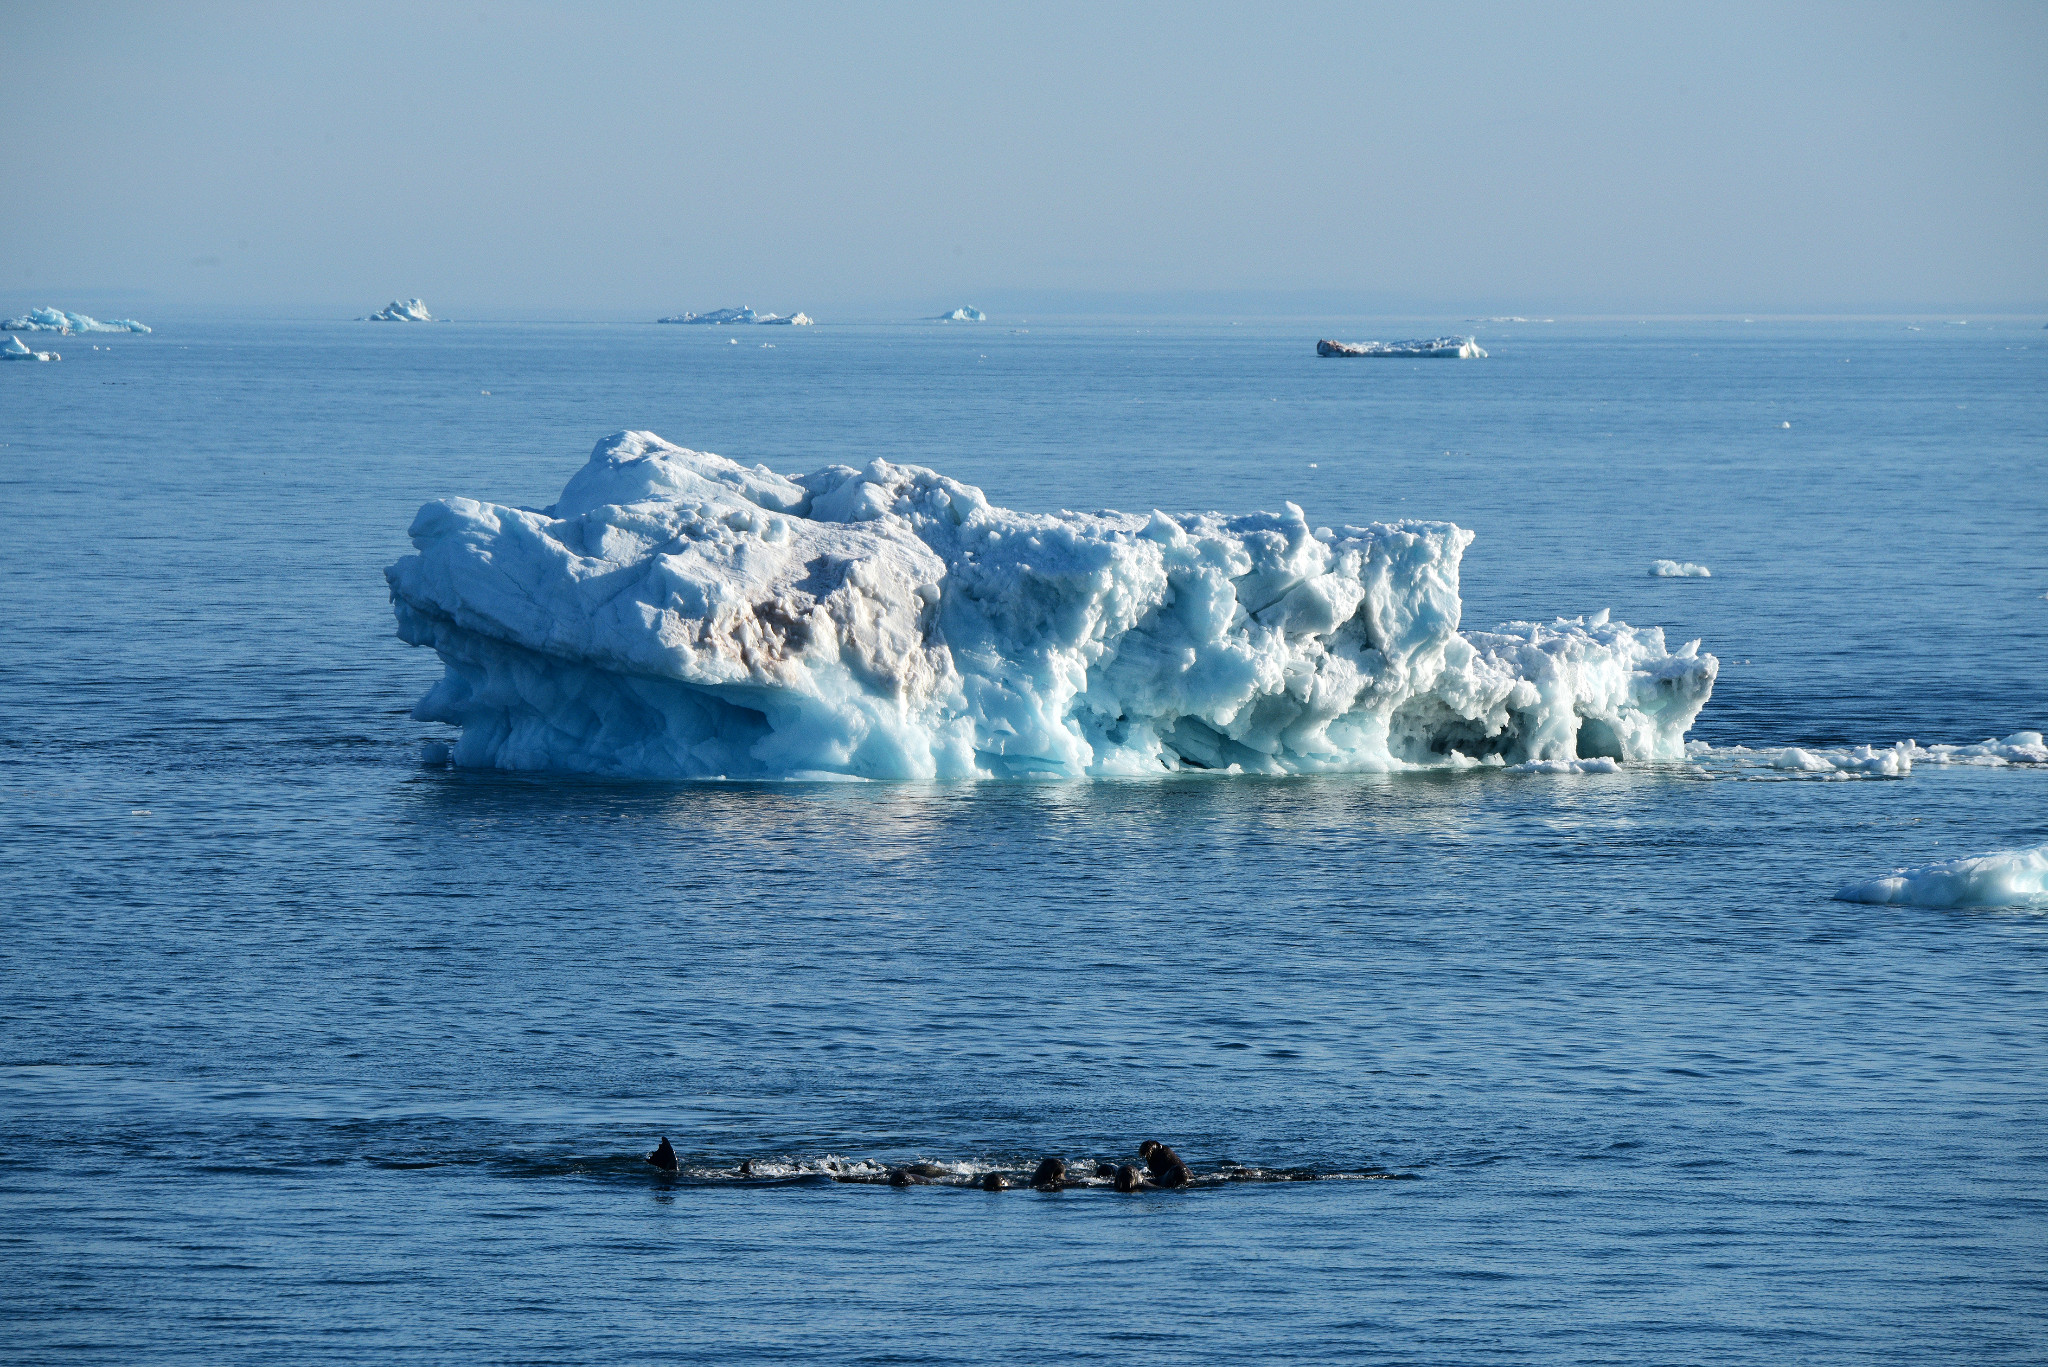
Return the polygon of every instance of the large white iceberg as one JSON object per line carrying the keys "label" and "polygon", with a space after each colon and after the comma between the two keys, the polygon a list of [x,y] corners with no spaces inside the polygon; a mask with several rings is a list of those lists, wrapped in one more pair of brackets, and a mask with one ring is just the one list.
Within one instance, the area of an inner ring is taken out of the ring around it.
{"label": "large white iceberg", "polygon": [[28,346],[17,336],[10,336],[4,344],[0,344],[0,360],[42,361],[44,362],[61,360],[61,355],[54,352],[34,350]]}
{"label": "large white iceberg", "polygon": [[148,334],[152,329],[132,319],[116,319],[103,322],[85,315],[48,308],[37,308],[21,316],[0,321],[0,331],[31,332],[49,331],[62,334],[81,333],[111,333],[122,332]]}
{"label": "large white iceberg", "polygon": [[1670,653],[1661,634],[1593,616],[1460,635],[1459,561],[1473,534],[1442,521],[1312,529],[1300,508],[1259,514],[1023,514],[991,505],[981,491],[919,467],[877,461],[788,477],[629,431],[602,440],[552,508],[531,510],[456,498],[426,504],[409,532],[418,551],[387,570],[401,638],[437,650],[447,670],[413,715],[463,728],[451,756],[458,765],[648,776],[940,778],[1159,774],[1187,769],[1290,773],[1497,765],[1604,757],[1627,761],[1683,759],[1685,732],[1710,694],[1718,663],[1692,643]]}
{"label": "large white iceberg", "polygon": [[987,320],[984,312],[972,306],[961,306],[946,314],[936,316],[932,321],[963,322],[983,322]]}
{"label": "large white iceberg", "polygon": [[1899,904],[1932,907],[2005,907],[2048,908],[2048,844],[2016,850],[1999,851],[1934,863],[1919,867],[1898,869],[1888,876],[1843,887],[1835,895],[1838,900],[1879,904]]}
{"label": "large white iceberg", "polygon": [[1478,345],[1474,337],[1441,337],[1385,343],[1378,341],[1354,344],[1325,339],[1317,342],[1317,355],[1325,357],[1389,357],[1486,358],[1488,353]]}
{"label": "large white iceberg", "polygon": [[786,317],[772,313],[760,315],[748,306],[713,310],[703,314],[687,313],[656,319],[659,324],[742,325],[784,325],[811,326],[814,321],[802,312]]}
{"label": "large white iceberg", "polygon": [[387,321],[428,322],[437,321],[427,309],[422,300],[415,298],[408,300],[394,300],[383,309],[366,317],[363,321]]}

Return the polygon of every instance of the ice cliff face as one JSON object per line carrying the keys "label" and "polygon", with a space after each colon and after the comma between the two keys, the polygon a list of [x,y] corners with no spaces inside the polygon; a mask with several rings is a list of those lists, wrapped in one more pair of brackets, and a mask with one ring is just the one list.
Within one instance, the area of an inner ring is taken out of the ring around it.
{"label": "ice cliff face", "polygon": [[0,321],[0,331],[34,332],[47,331],[63,334],[82,333],[108,333],[123,332],[149,334],[152,329],[132,319],[119,319],[103,322],[82,314],[64,312],[53,308],[37,308],[22,316]]}
{"label": "ice cliff face", "polygon": [[1460,634],[1459,561],[1472,533],[1435,521],[1315,530],[1292,503],[1281,514],[1024,514],[993,507],[979,490],[918,467],[876,462],[787,477],[628,431],[602,441],[553,507],[538,512],[458,498],[425,505],[410,530],[417,552],[387,570],[401,638],[436,649],[447,670],[413,715],[462,727],[457,764],[645,776],[940,778],[1159,774],[1190,768],[1282,774],[1608,758],[1629,761],[1683,758],[1684,733],[1710,694],[1718,663],[1691,644],[1668,653],[1662,635],[1595,617]]}

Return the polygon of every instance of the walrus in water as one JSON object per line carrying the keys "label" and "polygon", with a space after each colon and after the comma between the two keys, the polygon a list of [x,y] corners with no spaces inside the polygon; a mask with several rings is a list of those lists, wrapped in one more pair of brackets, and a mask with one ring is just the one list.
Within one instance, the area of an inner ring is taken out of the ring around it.
{"label": "walrus in water", "polygon": [[1035,1188],[1041,1190],[1057,1189],[1064,1183],[1066,1176],[1066,1166],[1061,1158],[1047,1157],[1039,1164],[1032,1177],[1031,1184]]}
{"label": "walrus in water", "polygon": [[1155,1185],[1170,1188],[1184,1186],[1192,1179],[1192,1172],[1173,1149],[1156,1141],[1148,1140],[1139,1145],[1139,1155],[1145,1159],[1150,1178]]}
{"label": "walrus in water", "polygon": [[922,1180],[903,1168],[895,1168],[888,1173],[887,1184],[892,1187],[905,1187],[915,1184],[922,1184]]}
{"label": "walrus in water", "polygon": [[664,1172],[673,1173],[679,1170],[678,1160],[668,1138],[663,1136],[657,1149],[646,1155],[644,1160]]}
{"label": "walrus in water", "polygon": [[1116,1165],[1099,1161],[1095,1165],[1094,1174],[1097,1179],[1113,1179],[1117,1170]]}
{"label": "walrus in water", "polygon": [[997,1192],[1008,1189],[1009,1183],[1003,1174],[996,1172],[989,1172],[980,1183],[982,1191]]}
{"label": "walrus in water", "polygon": [[1126,1164],[1116,1169],[1113,1181],[1115,1192],[1128,1193],[1145,1189],[1151,1185],[1147,1182],[1143,1173],[1134,1165]]}

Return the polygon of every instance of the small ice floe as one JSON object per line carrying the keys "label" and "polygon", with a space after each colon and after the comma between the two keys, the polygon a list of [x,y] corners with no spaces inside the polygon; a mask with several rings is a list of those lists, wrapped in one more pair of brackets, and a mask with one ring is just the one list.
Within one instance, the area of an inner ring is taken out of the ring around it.
{"label": "small ice floe", "polygon": [[0,360],[29,361],[53,361],[62,359],[58,353],[31,349],[17,336],[10,336],[0,348]]}
{"label": "small ice floe", "polygon": [[1517,324],[1538,323],[1553,323],[1555,319],[1543,318],[1533,318],[1517,316],[1499,316],[1501,317],[1472,318],[1465,321],[1499,324],[1513,323]]}
{"label": "small ice floe", "polygon": [[1485,358],[1488,353],[1478,346],[1475,338],[1467,336],[1409,340],[1396,342],[1352,344],[1327,339],[1318,341],[1316,349],[1320,357],[1404,357]]}
{"label": "small ice floe", "polygon": [[961,306],[948,313],[936,316],[932,321],[956,322],[986,322],[986,315],[980,310],[972,306]]}
{"label": "small ice floe", "polygon": [[1750,748],[1742,746],[1717,747],[1701,742],[1688,742],[1685,748],[1688,761],[1709,772],[1735,775],[1747,772],[1760,777],[1899,778],[1909,775],[1915,765],[1981,767],[2048,766],[2048,745],[2039,731],[2023,731],[1971,744],[1939,743],[1925,747],[1910,739],[1887,746]]}
{"label": "small ice floe", "polygon": [[52,308],[38,308],[18,317],[0,321],[0,331],[29,332],[55,332],[61,334],[86,333],[151,333],[150,328],[134,320],[119,319],[103,322],[82,314],[70,313]]}
{"label": "small ice floe", "polygon": [[366,321],[432,322],[437,321],[427,309],[422,300],[414,298],[407,300],[394,300],[384,308],[360,320]]}
{"label": "small ice floe", "polygon": [[1504,767],[1503,772],[1522,774],[1570,774],[1615,773],[1621,772],[1621,764],[1610,758],[1534,761]]}
{"label": "small ice floe", "polygon": [[1948,908],[2011,908],[2048,909],[2048,844],[2016,850],[1996,851],[1909,868],[1897,868],[1888,876],[1843,886],[1834,895],[1838,901]]}
{"label": "small ice floe", "polygon": [[784,325],[809,326],[814,324],[814,320],[800,312],[787,317],[775,314],[758,314],[749,306],[718,309],[700,314],[691,312],[656,319],[661,324],[722,325]]}
{"label": "small ice floe", "polygon": [[1711,572],[1707,566],[1691,562],[1679,562],[1667,559],[1660,559],[1652,562],[1648,572],[1650,577],[1667,578],[1711,578]]}

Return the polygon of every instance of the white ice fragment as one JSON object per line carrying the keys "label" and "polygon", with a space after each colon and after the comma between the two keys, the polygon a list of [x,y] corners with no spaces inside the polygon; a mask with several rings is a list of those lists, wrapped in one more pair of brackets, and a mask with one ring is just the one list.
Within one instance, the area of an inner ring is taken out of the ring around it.
{"label": "white ice fragment", "polygon": [[360,321],[371,321],[429,322],[436,321],[419,298],[406,300],[394,300],[383,309]]}
{"label": "white ice fragment", "polygon": [[1203,771],[1276,774],[1559,762],[1675,760],[1719,670],[1712,655],[1671,655],[1661,634],[1598,616],[1460,632],[1459,564],[1472,534],[1448,523],[1410,521],[1316,533],[1299,507],[1259,514],[1024,514],[991,506],[980,490],[919,467],[877,461],[787,477],[634,432],[604,439],[553,507],[538,512],[456,498],[424,506],[410,531],[418,551],[387,570],[401,637],[439,652],[447,671],[413,715],[460,726],[456,764],[662,777],[774,778],[809,772],[868,778],[1065,777]]}
{"label": "white ice fragment", "polygon": [[764,315],[757,314],[750,306],[718,309],[701,314],[689,312],[657,319],[660,324],[720,325],[753,325],[757,324],[807,326],[814,325],[814,320],[800,312],[787,317],[771,313]]}
{"label": "white ice fragment", "polygon": [[1352,344],[1325,339],[1317,342],[1317,355],[1325,357],[1409,357],[1486,358],[1488,353],[1478,346],[1475,338],[1467,336],[1409,340],[1389,343],[1375,342]]}
{"label": "white ice fragment", "polygon": [[104,322],[85,315],[45,307],[35,309],[16,318],[0,320],[0,331],[29,332],[49,331],[62,334],[85,333],[111,333],[124,332],[148,334],[152,329],[132,319],[117,319]]}
{"label": "white ice fragment", "polygon": [[1691,562],[1679,562],[1667,559],[1659,559],[1652,562],[1648,572],[1650,577],[1671,578],[1709,578],[1712,574],[1707,566]]}
{"label": "white ice fragment", "polygon": [[986,322],[986,315],[980,310],[972,306],[963,306],[938,316],[932,321],[961,322]]}
{"label": "white ice fragment", "polygon": [[1930,907],[2011,907],[2048,909],[2048,844],[2015,850],[1997,851],[1910,868],[1899,868],[1886,877],[1844,886],[1835,895],[1837,900],[1879,904],[1899,904]]}
{"label": "white ice fragment", "polygon": [[25,344],[19,336],[10,336],[0,348],[0,360],[41,361],[61,360],[61,356],[54,352],[34,350]]}

